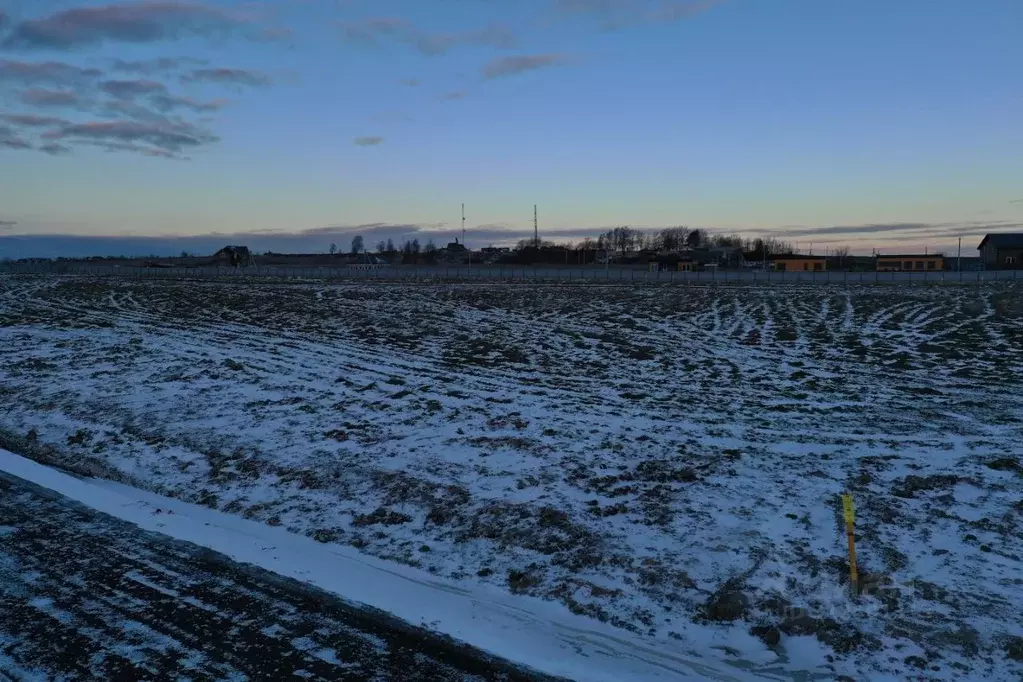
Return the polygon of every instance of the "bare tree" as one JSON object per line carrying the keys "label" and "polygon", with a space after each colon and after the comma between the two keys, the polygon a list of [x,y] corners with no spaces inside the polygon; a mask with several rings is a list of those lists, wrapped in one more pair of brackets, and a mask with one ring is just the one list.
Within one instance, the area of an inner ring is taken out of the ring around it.
{"label": "bare tree", "polygon": [[742,247],[743,243],[743,238],[736,234],[727,235],[717,234],[710,239],[710,244],[717,247]]}
{"label": "bare tree", "polygon": [[395,253],[396,249],[393,240],[389,238],[387,241],[386,246],[386,251],[389,253]]}
{"label": "bare tree", "polygon": [[699,248],[707,241],[706,237],[706,233],[704,230],[697,228],[689,232],[686,238],[686,246],[691,249]]}
{"label": "bare tree", "polygon": [[618,226],[602,234],[598,239],[598,244],[601,249],[606,249],[616,251],[623,254],[641,244],[642,237],[642,233],[628,226]]}
{"label": "bare tree", "polygon": [[387,244],[384,240],[377,242],[376,249],[378,253],[382,254],[388,251]]}
{"label": "bare tree", "polygon": [[672,252],[682,250],[686,247],[687,239],[690,231],[688,227],[684,226],[676,226],[663,229],[657,234],[657,248]]}
{"label": "bare tree", "polygon": [[840,247],[836,247],[833,251],[833,257],[838,260],[840,268],[845,266],[850,257],[850,250],[848,246],[844,246]]}
{"label": "bare tree", "polygon": [[351,246],[351,253],[356,255],[364,250],[364,240],[361,235],[357,235],[352,239]]}
{"label": "bare tree", "polygon": [[337,247],[336,243],[331,243],[329,249],[330,256],[331,255],[335,255],[337,252]]}

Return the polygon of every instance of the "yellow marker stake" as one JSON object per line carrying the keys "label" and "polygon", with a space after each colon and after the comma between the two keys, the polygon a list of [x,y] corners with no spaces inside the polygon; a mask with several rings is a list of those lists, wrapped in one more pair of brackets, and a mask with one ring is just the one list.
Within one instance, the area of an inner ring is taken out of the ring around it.
{"label": "yellow marker stake", "polygon": [[846,492],[842,497],[848,542],[850,565],[851,595],[855,599],[858,592],[857,586],[858,578],[855,549],[854,524],[855,520],[852,496]]}

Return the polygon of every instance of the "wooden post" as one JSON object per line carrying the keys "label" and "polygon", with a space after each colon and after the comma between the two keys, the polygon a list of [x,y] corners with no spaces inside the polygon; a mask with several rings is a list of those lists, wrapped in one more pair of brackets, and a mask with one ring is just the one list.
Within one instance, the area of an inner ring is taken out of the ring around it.
{"label": "wooden post", "polygon": [[848,493],[844,493],[842,497],[848,544],[850,567],[850,591],[851,597],[855,600],[858,594],[858,575],[855,550],[854,521],[854,510],[852,496]]}

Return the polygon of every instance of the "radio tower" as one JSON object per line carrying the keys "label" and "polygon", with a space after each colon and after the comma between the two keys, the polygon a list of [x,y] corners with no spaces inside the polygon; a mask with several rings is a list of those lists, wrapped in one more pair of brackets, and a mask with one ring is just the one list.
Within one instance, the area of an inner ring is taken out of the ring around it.
{"label": "radio tower", "polygon": [[467,267],[471,267],[471,251],[467,247],[465,241],[465,205],[463,202],[461,206],[462,210],[462,246],[466,249],[467,259]]}
{"label": "radio tower", "polygon": [[534,205],[534,245],[538,250],[540,247],[540,241],[538,235],[537,205]]}

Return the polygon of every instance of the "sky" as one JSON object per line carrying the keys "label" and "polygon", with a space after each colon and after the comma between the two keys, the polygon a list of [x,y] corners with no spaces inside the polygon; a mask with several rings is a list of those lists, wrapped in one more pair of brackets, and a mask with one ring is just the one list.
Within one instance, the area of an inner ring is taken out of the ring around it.
{"label": "sky", "polygon": [[849,245],[854,253],[955,250],[959,236],[970,256],[984,233],[1023,230],[1023,1],[1011,0],[332,0],[90,2],[71,0],[0,0],[0,257],[204,253],[234,242],[261,251],[327,251],[333,242],[345,251],[357,233],[371,246],[383,238],[448,241],[461,233],[463,202],[469,247],[507,244],[532,234],[535,204],[542,238],[575,241],[620,224],[646,230],[679,225],[793,241],[802,252]]}

